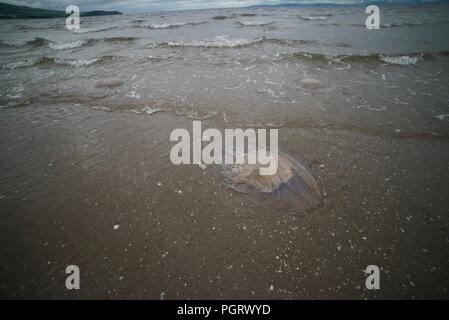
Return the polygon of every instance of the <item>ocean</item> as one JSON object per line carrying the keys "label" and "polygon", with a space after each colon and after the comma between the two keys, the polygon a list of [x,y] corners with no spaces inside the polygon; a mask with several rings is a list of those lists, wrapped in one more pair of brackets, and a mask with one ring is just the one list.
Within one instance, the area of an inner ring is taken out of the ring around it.
{"label": "ocean", "polygon": [[[144,113],[166,111],[201,119],[213,116],[222,116],[229,122],[244,125],[269,125],[280,126],[306,118],[312,124],[327,121],[335,125],[380,129],[388,133],[395,129],[425,133],[427,126],[438,125],[432,117],[447,112],[446,75],[449,48],[448,19],[449,6],[444,5],[414,7],[390,6],[381,9],[381,30],[368,30],[365,25],[364,7],[268,9],[232,9],[187,11],[81,18],[81,30],[73,32],[65,29],[65,19],[21,20],[1,20],[2,33],[0,46],[2,77],[0,85],[0,104],[4,107],[42,103],[68,102],[105,110]],[[300,87],[299,81],[305,77],[321,80],[325,86],[318,92],[309,92]],[[124,82],[123,86],[107,90],[95,87],[95,81],[116,78]],[[376,117],[388,117],[393,124],[379,125]],[[410,127],[406,119],[421,120]],[[422,112],[429,112],[423,122]]]}

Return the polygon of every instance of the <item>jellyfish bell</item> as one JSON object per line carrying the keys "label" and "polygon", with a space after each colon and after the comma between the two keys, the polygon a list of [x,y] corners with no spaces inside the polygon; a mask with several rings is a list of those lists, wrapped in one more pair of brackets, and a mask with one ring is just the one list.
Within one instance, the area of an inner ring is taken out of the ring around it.
{"label": "jellyfish bell", "polygon": [[267,206],[279,210],[286,210],[292,212],[300,212],[319,207],[322,203],[321,193],[315,179],[305,166],[288,155],[283,153],[277,154],[278,160],[278,167],[276,172],[271,175],[262,175],[259,169],[263,166],[259,163],[251,164],[229,165],[223,166],[222,175],[224,179],[224,185],[235,191],[248,194]]}

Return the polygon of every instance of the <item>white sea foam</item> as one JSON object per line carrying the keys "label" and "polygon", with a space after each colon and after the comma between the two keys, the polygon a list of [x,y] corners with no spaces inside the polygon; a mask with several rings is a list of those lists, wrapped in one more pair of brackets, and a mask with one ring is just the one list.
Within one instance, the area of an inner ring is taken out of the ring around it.
{"label": "white sea foam", "polygon": [[198,22],[186,22],[170,23],[166,23],[143,25],[141,27],[152,29],[161,29],[176,28],[188,25],[197,25],[207,23],[204,21],[200,21]]}
{"label": "white sea foam", "polygon": [[13,69],[29,67],[38,64],[42,62],[47,62],[74,67],[83,67],[92,65],[99,61],[103,59],[103,58],[82,59],[78,60],[72,60],[60,58],[36,57],[32,57],[27,59],[8,63],[2,66],[3,69],[9,69],[9,70]]}
{"label": "white sea foam", "polygon": [[192,41],[178,41],[180,42],[172,41],[165,44],[172,47],[197,47],[220,48],[232,48],[246,46],[253,44],[258,43],[264,40],[264,38],[258,38],[253,40],[245,39],[229,39],[228,36],[219,36],[212,40]]}
{"label": "white sea foam", "polygon": [[305,20],[311,21],[313,20],[324,21],[328,19],[328,16],[320,15],[316,15],[318,16],[300,16],[300,19]]}
{"label": "white sea foam", "polygon": [[273,22],[255,21],[239,21],[238,23],[242,25],[243,26],[264,26],[273,24]]}
{"label": "white sea foam", "polygon": [[41,58],[34,57],[14,62],[7,63],[7,64],[3,66],[4,69],[8,69],[10,70],[14,69],[27,67],[32,66],[38,63],[43,59]]}
{"label": "white sea foam", "polygon": [[60,59],[56,59],[55,61],[57,64],[61,64],[73,67],[83,67],[92,65],[101,60],[99,59],[101,58],[95,58],[91,59],[87,59],[73,60]]}
{"label": "white sea foam", "polygon": [[140,99],[140,95],[135,91],[130,91],[126,96],[133,99]]}
{"label": "white sea foam", "polygon": [[189,24],[187,23],[173,23],[171,24],[167,23],[164,23],[160,24],[152,24],[145,26],[151,29],[163,29],[177,27],[183,26]]}
{"label": "white sea foam", "polygon": [[390,64],[405,65],[414,65],[423,60],[422,56],[381,56],[381,60],[385,62]]}
{"label": "white sea foam", "polygon": [[152,108],[147,106],[141,109],[133,109],[129,111],[136,114],[142,114],[144,113],[150,115],[161,111],[161,109],[157,108]]}
{"label": "white sea foam", "polygon": [[160,109],[156,108],[145,107],[143,110],[145,113],[150,115],[161,111]]}
{"label": "white sea foam", "polygon": [[68,42],[54,42],[49,44],[49,47],[57,51],[64,50],[72,49],[80,47],[86,44],[87,44],[88,40],[76,40],[78,41]]}

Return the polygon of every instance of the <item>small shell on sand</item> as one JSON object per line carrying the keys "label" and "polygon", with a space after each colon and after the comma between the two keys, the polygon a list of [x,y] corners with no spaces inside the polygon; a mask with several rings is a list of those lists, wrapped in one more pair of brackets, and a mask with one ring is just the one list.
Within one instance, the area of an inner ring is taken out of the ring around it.
{"label": "small shell on sand", "polygon": [[222,175],[226,186],[236,191],[262,197],[266,205],[270,207],[282,210],[295,211],[303,211],[315,208],[322,204],[321,194],[318,185],[310,172],[301,164],[286,154],[280,153],[278,156],[278,171],[273,175],[260,175],[259,170],[261,164],[228,165],[223,167]]}
{"label": "small shell on sand", "polygon": [[123,81],[116,79],[112,79],[108,80],[101,80],[97,82],[96,82],[95,86],[98,88],[108,88],[115,87],[119,86],[123,84]]}
{"label": "small shell on sand", "polygon": [[322,88],[322,84],[321,81],[314,79],[303,79],[302,81],[301,79],[301,84],[305,89],[312,90],[316,90]]}

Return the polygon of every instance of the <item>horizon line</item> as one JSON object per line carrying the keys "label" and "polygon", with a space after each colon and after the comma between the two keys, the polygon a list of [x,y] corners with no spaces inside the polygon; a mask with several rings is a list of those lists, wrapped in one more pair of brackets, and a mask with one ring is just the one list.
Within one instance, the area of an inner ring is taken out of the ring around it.
{"label": "horizon line", "polygon": [[[218,9],[246,9],[271,8],[292,6],[293,7],[358,7],[373,4],[379,4],[391,6],[410,5],[428,5],[445,3],[449,4],[449,0],[400,0],[396,2],[392,2],[389,0],[378,0],[358,2],[353,2],[349,0],[346,2],[336,2],[333,0],[325,0],[314,3],[305,0],[305,2],[295,2],[287,1],[274,4],[260,4],[245,6],[234,6],[194,8],[183,8],[151,9],[151,8],[139,10],[122,11],[118,9],[104,9],[98,8],[87,10],[81,10],[83,6],[78,6],[81,12],[100,11],[104,11],[108,12],[117,11],[123,14],[139,14],[163,12],[184,11],[217,10]],[[0,4],[4,4],[35,9],[39,9],[53,11],[64,11],[64,9],[54,9],[28,6],[24,5],[18,5],[0,1]]]}

